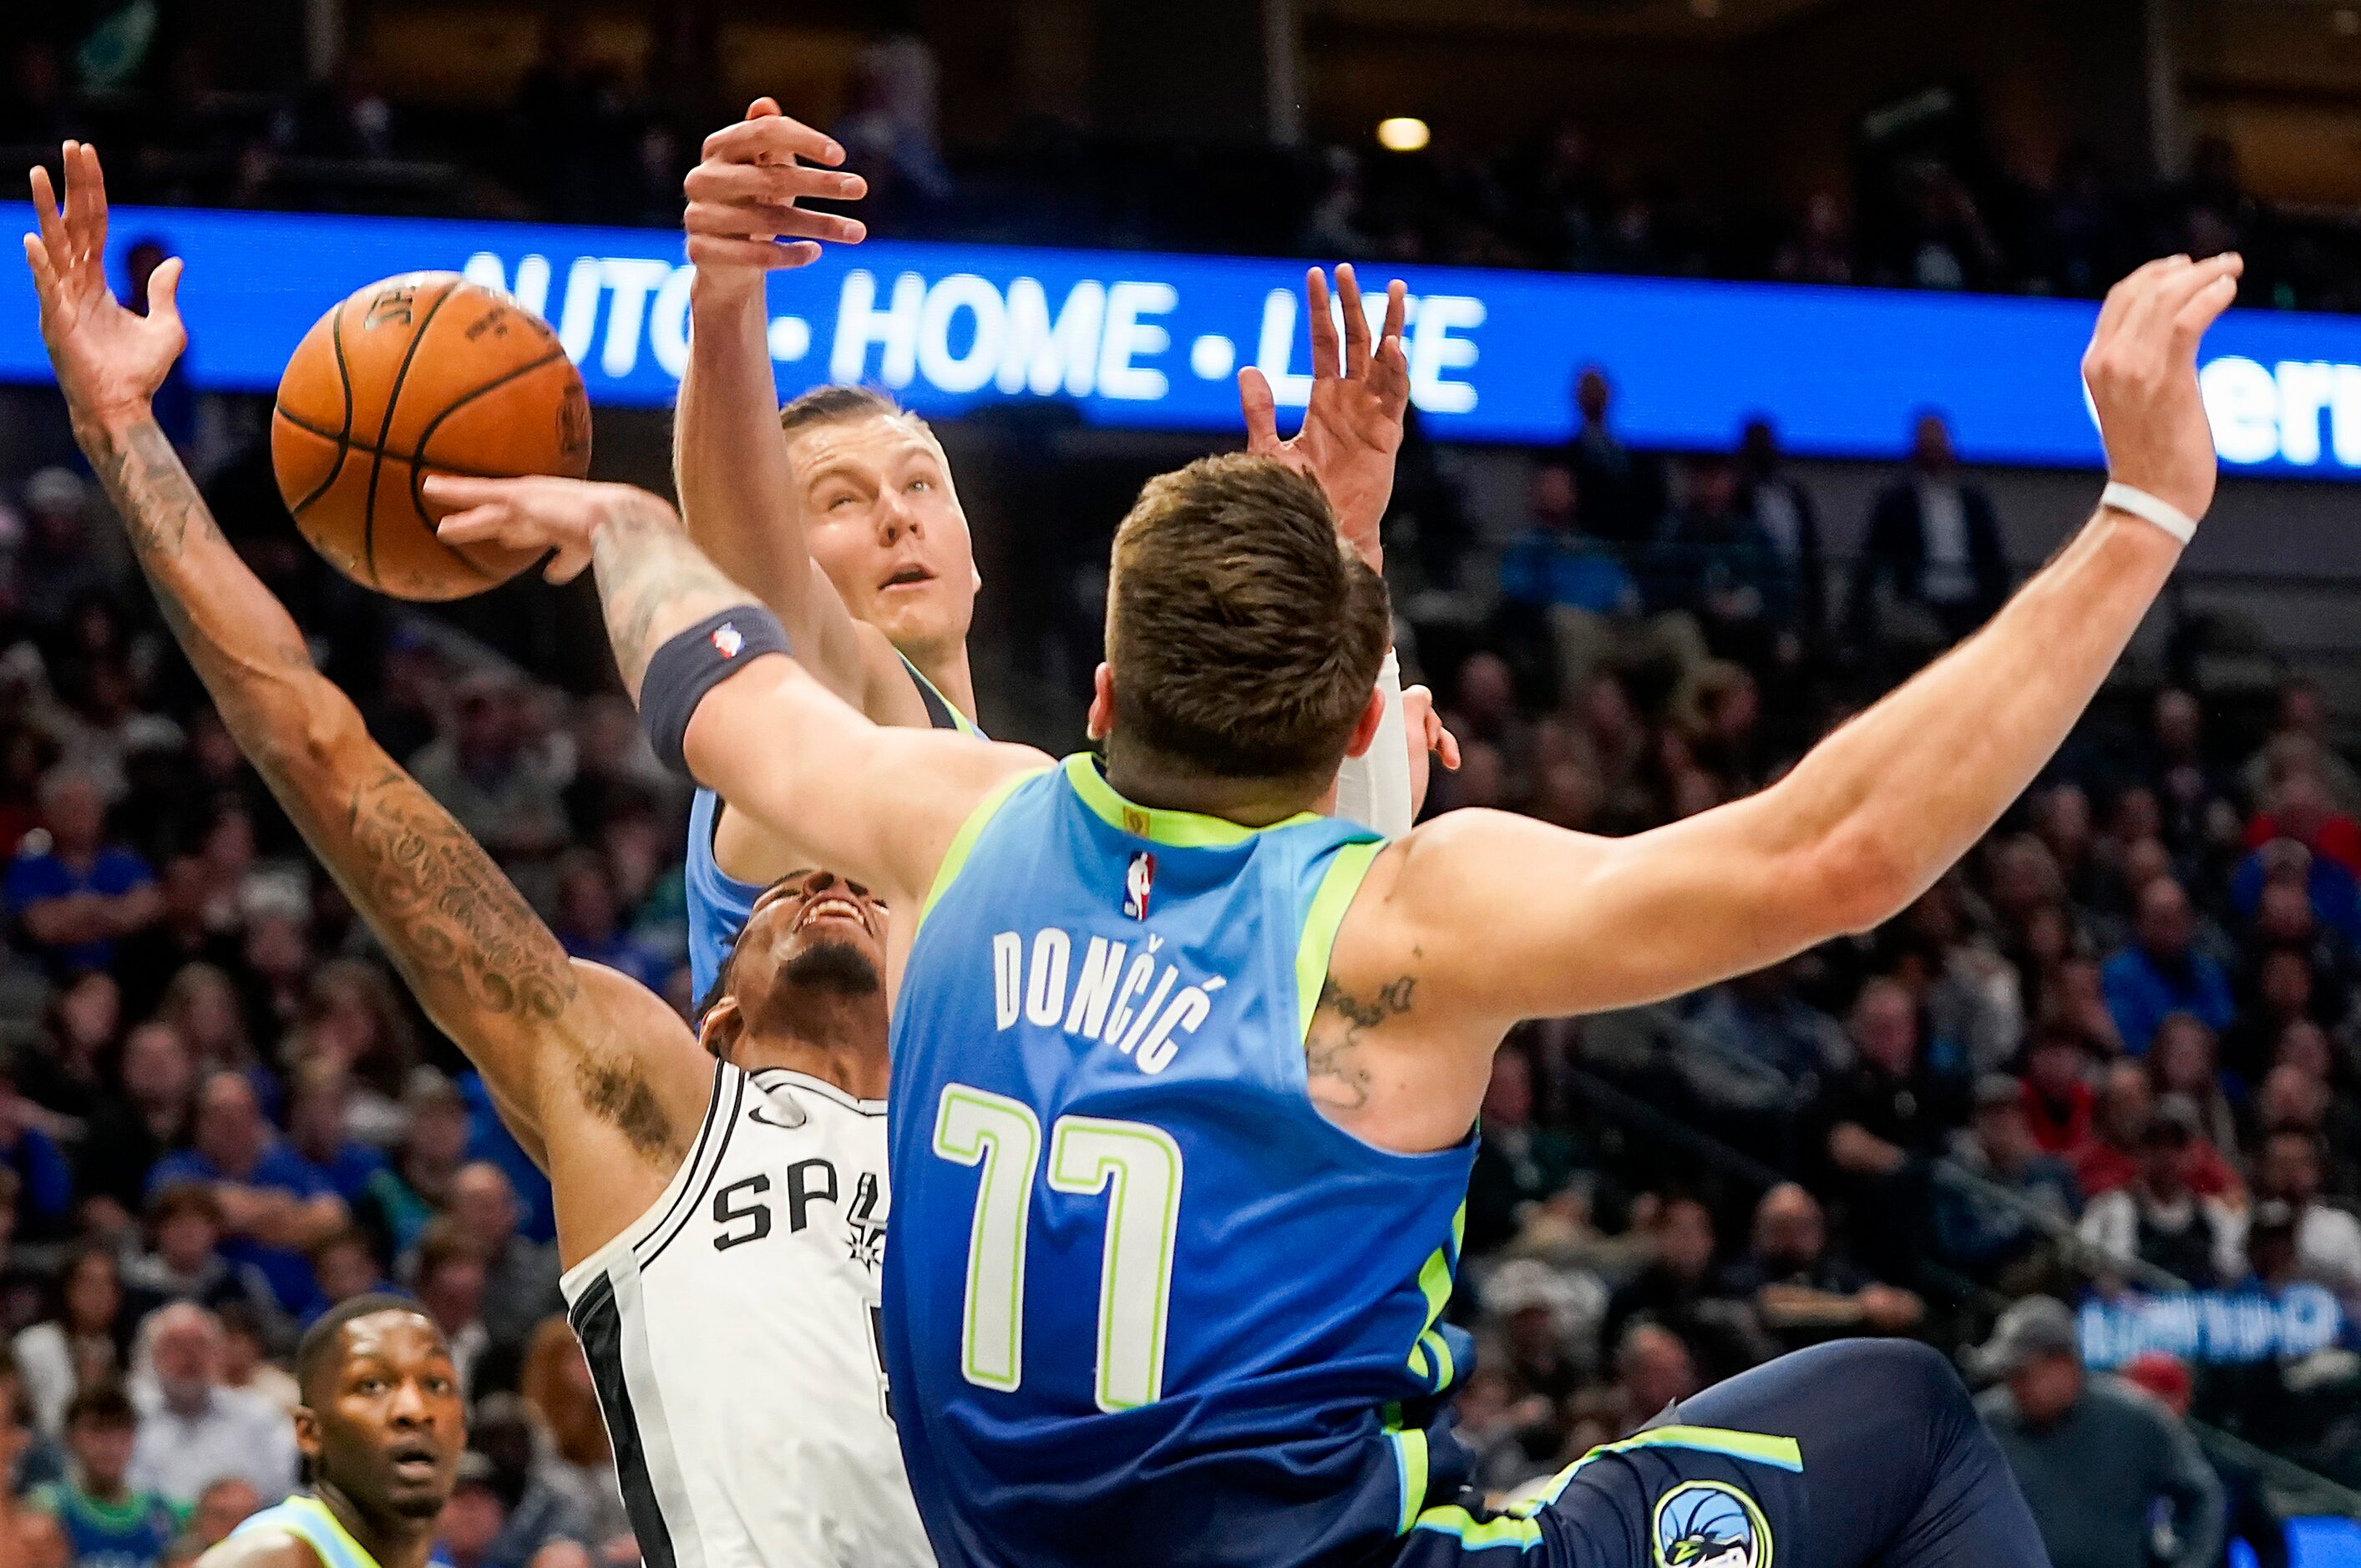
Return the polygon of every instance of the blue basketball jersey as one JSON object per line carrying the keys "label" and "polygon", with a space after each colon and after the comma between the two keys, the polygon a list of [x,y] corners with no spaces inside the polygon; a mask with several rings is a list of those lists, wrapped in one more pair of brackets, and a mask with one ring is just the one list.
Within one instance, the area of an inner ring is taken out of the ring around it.
{"label": "blue basketball jersey", "polygon": [[931,1540],[945,1568],[1029,1568],[1148,1562],[1263,1568],[1365,1560],[1410,1528],[1434,1472],[1422,1420],[1464,1363],[1465,1338],[1436,1325],[1451,1289],[1474,1142],[1420,1157],[1379,1151],[1325,1119],[1308,1097],[1304,1043],[1337,926],[1382,841],[1365,827],[1307,814],[1261,830],[1123,800],[1086,756],[1013,780],[979,806],[952,844],[920,918],[894,1011],[891,1148],[895,1208],[883,1281],[888,1372],[909,1476]]}
{"label": "blue basketball jersey", "polygon": [[[764,887],[732,879],[719,867],[713,850],[720,803],[713,791],[697,789],[692,803],[684,873],[689,932],[688,942],[694,999],[700,1003],[707,999],[737,938]],[[944,696],[906,656],[902,660],[924,704],[933,728],[982,736],[981,729]]]}

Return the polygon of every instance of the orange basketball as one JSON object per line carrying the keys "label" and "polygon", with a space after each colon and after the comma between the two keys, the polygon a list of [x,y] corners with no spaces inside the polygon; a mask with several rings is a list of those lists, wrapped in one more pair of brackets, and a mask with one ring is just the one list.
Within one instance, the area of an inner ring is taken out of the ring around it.
{"label": "orange basketball", "polygon": [[509,298],[444,271],[394,277],[359,290],[324,316],[301,342],[281,377],[272,420],[272,457],[280,494],[307,540],[337,568],[364,586],[414,601],[449,599],[481,591],[517,574],[539,557],[486,543],[451,546],[437,539],[421,486],[431,472],[498,477],[538,474],[583,477],[590,455],[590,422],[585,386],[549,325]]}

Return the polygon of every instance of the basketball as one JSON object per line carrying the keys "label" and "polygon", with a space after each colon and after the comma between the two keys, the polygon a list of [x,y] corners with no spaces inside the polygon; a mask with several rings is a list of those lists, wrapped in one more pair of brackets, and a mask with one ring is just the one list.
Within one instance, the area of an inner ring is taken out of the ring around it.
{"label": "basketball", "polygon": [[507,297],[444,271],[393,277],[360,289],[327,313],[306,334],[282,373],[270,423],[273,466],[280,494],[304,536],[335,567],[362,585],[410,600],[443,600],[474,594],[507,580],[539,558],[487,543],[455,546],[439,540],[421,487],[430,473],[500,477],[539,474],[580,477],[588,471],[591,424],[584,384],[550,326]]}

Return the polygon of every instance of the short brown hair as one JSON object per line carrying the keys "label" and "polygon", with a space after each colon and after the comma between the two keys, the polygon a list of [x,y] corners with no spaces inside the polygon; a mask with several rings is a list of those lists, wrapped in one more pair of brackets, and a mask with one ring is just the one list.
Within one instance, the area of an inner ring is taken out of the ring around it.
{"label": "short brown hair", "polygon": [[1204,458],[1149,481],[1115,537],[1106,639],[1115,693],[1118,745],[1139,745],[1188,772],[1231,779],[1312,781],[1337,764],[1368,698],[1392,634],[1385,584],[1341,541],[1332,510],[1317,482],[1268,457],[1233,454]]}
{"label": "short brown hair", "polygon": [[906,419],[923,430],[930,430],[924,420],[882,391],[858,385],[830,384],[816,387],[789,400],[778,411],[781,431],[790,436],[805,429],[872,418]]}

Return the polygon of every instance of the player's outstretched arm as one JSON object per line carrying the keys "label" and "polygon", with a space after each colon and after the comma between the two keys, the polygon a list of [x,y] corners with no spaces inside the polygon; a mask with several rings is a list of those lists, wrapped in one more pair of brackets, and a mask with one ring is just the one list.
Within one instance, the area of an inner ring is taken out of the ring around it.
{"label": "player's outstretched arm", "polygon": [[[692,776],[799,854],[904,903],[923,899],[957,830],[986,793],[1011,773],[1047,764],[1040,752],[944,731],[878,726],[804,671],[797,648],[791,658],[760,653],[706,692],[687,726],[684,755]],[[713,618],[756,608],[755,599],[701,553],[663,500],[637,488],[555,478],[478,479],[438,476],[424,482],[429,499],[456,510],[440,523],[440,535],[456,543],[491,540],[544,550],[565,541],[587,541],[619,671],[635,703],[642,703],[650,663],[665,642]]]}
{"label": "player's outstretched arm", "polygon": [[838,695],[882,721],[924,724],[924,709],[898,658],[883,634],[857,623],[807,552],[801,505],[778,420],[765,298],[768,272],[807,265],[820,254],[820,242],[857,244],[866,232],[856,219],[806,210],[796,203],[814,198],[857,199],[867,188],[859,175],[836,170],[844,151],[827,136],[782,115],[775,101],[763,97],[751,105],[747,119],[708,137],[699,163],[686,180],[687,253],[694,268],[690,354],[676,405],[675,466],[682,515],[693,541],[734,581],[741,583],[779,617],[810,673]]}
{"label": "player's outstretched arm", "polygon": [[707,1066],[662,1002],[619,976],[572,962],[482,849],[373,741],[350,700],[315,669],[296,624],[227,543],[153,416],[148,400],[185,342],[173,300],[181,263],[168,259],[151,280],[148,315],[136,315],[113,299],[102,272],[106,210],[97,159],[90,148],[66,144],[67,205],[59,213],[45,171],[31,174],[40,235],[27,239],[47,344],[80,441],[115,506],[165,614],[231,730],[317,854],[390,952],[430,1015],[479,1066],[506,1121],[539,1158],[556,1092],[572,1110],[595,1088],[631,1112],[613,1119],[630,1136],[653,1143],[665,1120],[662,1069],[609,1059],[606,1021],[648,1013],[681,1036],[677,1078],[689,1079],[691,1127],[707,1094]]}
{"label": "player's outstretched arm", "polygon": [[[1513,1019],[1633,1005],[1751,970],[1841,933],[1872,927],[1902,911],[1987,829],[2059,745],[2136,630],[2180,554],[2181,540],[2146,518],[2103,504],[2083,530],[1981,630],[1815,748],[1780,783],[1750,797],[1630,839],[1595,839],[1499,813],[1455,813],[1423,828],[1400,850],[1370,931],[1393,933],[1368,948],[1372,956],[1423,948],[1418,994],[1485,1021],[1483,1048]],[[2216,461],[2194,367],[2198,340],[2235,295],[2238,259],[2154,261],[2115,286],[2103,309],[2082,368],[2102,428],[2110,476],[2195,519],[2211,504]],[[1345,951],[1359,908],[1339,938]]]}

